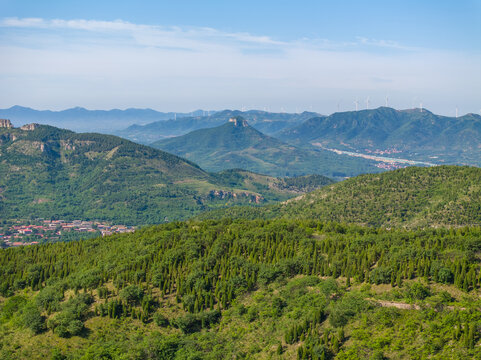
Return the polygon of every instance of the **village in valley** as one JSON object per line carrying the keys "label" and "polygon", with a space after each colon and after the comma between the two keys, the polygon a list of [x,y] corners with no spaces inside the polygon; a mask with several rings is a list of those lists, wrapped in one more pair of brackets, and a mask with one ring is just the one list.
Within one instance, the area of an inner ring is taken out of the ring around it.
{"label": "village in valley", "polygon": [[135,227],[123,225],[113,225],[106,222],[74,220],[73,221],[36,219],[32,221],[26,220],[19,220],[5,221],[0,226],[0,247],[12,247],[38,244],[48,242],[77,240],[109,235],[117,233],[126,233],[135,231]]}

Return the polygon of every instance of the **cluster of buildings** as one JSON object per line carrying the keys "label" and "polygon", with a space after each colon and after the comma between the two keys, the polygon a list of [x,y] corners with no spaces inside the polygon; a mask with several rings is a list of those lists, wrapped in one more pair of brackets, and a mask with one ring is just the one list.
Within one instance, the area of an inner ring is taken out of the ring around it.
{"label": "cluster of buildings", "polygon": [[404,164],[391,162],[380,162],[374,165],[376,166],[376,167],[387,170],[393,170],[406,167],[408,165]]}
{"label": "cluster of buildings", "polygon": [[382,150],[378,149],[373,150],[369,149],[365,149],[365,152],[368,153],[376,154],[381,155],[395,154],[402,153],[402,151],[395,148],[391,148],[391,149]]}
{"label": "cluster of buildings", "polygon": [[123,233],[132,232],[136,229],[132,226],[118,225],[112,225],[104,222],[73,220],[75,221],[55,220],[49,220],[37,219],[33,224],[18,220],[13,224],[4,227],[2,232],[0,227],[0,246],[2,242],[4,247],[19,246],[38,244],[39,242],[56,241],[61,240],[62,236],[68,234],[77,234],[80,239],[82,233],[98,233],[104,236],[110,235],[116,233]]}

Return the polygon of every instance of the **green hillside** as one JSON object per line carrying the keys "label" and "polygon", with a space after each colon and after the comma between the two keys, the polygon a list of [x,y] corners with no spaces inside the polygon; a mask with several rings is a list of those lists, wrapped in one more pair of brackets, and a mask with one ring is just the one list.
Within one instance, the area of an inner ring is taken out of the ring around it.
{"label": "green hillside", "polygon": [[44,125],[35,125],[29,129],[9,128],[0,128],[0,219],[31,218],[89,219],[108,220],[135,225],[161,223],[167,220],[184,219],[206,209],[238,204],[260,204],[286,199],[312,189],[330,182],[324,178],[301,178],[291,185],[288,181],[241,171],[233,171],[216,174],[206,172],[193,163],[162,151],[128,141],[114,136],[95,134],[80,134]]}
{"label": "green hillside", "polygon": [[471,359],[481,357],[480,268],[481,228],[465,228],[457,230],[393,231],[318,222],[285,220],[221,221],[173,223],[138,231],[134,234],[111,236],[106,238],[0,250],[0,357],[6,359],[306,359]]}
{"label": "green hillside", "polygon": [[372,226],[417,228],[447,226],[481,225],[481,169],[473,167],[440,166],[429,168],[421,168],[411,167],[383,173],[363,175],[334,184],[279,205],[268,206],[264,209],[231,208],[222,213],[216,212],[202,214],[200,218],[232,217],[237,218],[265,218],[280,217],[312,219],[362,224]]}
{"label": "green hillside", "polygon": [[203,168],[213,172],[231,168],[241,168],[273,176],[288,176],[310,174],[320,174],[331,177],[338,177],[353,176],[361,173],[382,171],[372,161],[335,154],[324,150],[315,151],[309,150],[303,150],[266,135],[251,127],[243,117],[236,117],[223,125],[213,128],[197,130],[182,136],[158,141],[151,144],[152,146],[188,159],[197,163]]}
{"label": "green hillside", "polygon": [[312,118],[297,126],[283,131],[277,135],[280,139],[296,144],[316,144],[323,147],[347,150],[356,150],[364,153],[379,150],[396,150],[393,157],[406,158],[444,164],[464,164],[481,166],[481,116],[474,114],[468,114],[458,118],[441,116],[424,109],[397,110],[385,107],[381,107],[377,109],[334,113],[330,116]]}
{"label": "green hillside", "polygon": [[114,132],[114,134],[139,143],[147,144],[170,137],[183,135],[196,130],[215,127],[222,125],[231,118],[238,116],[245,118],[253,127],[262,132],[268,134],[272,134],[295,126],[313,117],[319,116],[319,114],[311,112],[295,113],[275,113],[257,110],[242,111],[236,110],[223,110],[207,116],[190,116],[162,121],[156,121],[143,125],[133,125],[123,130]]}

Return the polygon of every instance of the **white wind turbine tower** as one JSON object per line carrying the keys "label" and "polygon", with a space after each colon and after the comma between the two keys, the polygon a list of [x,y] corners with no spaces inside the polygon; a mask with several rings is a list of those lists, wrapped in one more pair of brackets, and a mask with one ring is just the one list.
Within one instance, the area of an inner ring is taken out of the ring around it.
{"label": "white wind turbine tower", "polygon": [[369,106],[370,100],[369,95],[366,100],[366,110],[370,109],[369,108]]}
{"label": "white wind turbine tower", "polygon": [[423,112],[423,104],[421,101],[420,106],[420,112]]}
{"label": "white wind turbine tower", "polygon": [[389,99],[387,95],[385,99],[385,106],[388,107],[388,103]]}
{"label": "white wind turbine tower", "polygon": [[354,102],[356,111],[358,111],[358,100],[356,97],[356,100]]}
{"label": "white wind turbine tower", "polygon": [[456,105],[456,118],[458,118],[458,108]]}

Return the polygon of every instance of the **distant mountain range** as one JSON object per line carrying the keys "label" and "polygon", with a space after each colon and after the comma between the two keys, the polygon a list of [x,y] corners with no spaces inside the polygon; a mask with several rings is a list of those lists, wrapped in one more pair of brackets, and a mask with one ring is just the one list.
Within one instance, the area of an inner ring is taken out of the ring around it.
{"label": "distant mountain range", "polygon": [[192,113],[163,113],[148,109],[107,110],[87,110],[83,108],[75,108],[62,111],[40,111],[17,106],[11,108],[0,110],[0,118],[8,118],[17,126],[26,122],[34,122],[82,132],[92,131],[113,134],[141,144],[149,144],[160,140],[183,135],[196,130],[217,127],[227,122],[229,118],[241,116],[247,120],[252,127],[265,134],[298,147],[336,151],[348,151],[367,158],[379,156],[412,160],[438,164],[461,164],[481,166],[481,115],[469,114],[455,118],[437,115],[425,109],[396,110],[386,107],[368,110],[341,112],[326,116],[311,112],[305,112],[297,114],[273,113],[257,110],[244,111],[226,110],[212,113],[199,110]]}
{"label": "distant mountain range", "polygon": [[124,110],[115,109],[109,110],[88,110],[81,107],[77,107],[60,111],[42,110],[37,110],[26,107],[18,106],[14,106],[7,109],[0,109],[0,118],[10,119],[15,126],[19,126],[26,123],[36,123],[54,126],[79,132],[94,132],[111,133],[114,131],[124,129],[133,124],[144,124],[156,121],[162,121],[190,116],[200,116],[208,112],[202,110],[198,110],[190,113],[159,112],[151,109],[137,109],[133,108]]}
{"label": "distant mountain range", "polygon": [[343,177],[357,175],[361,173],[382,171],[375,166],[375,161],[335,154],[325,150],[305,150],[285,143],[275,138],[266,135],[254,128],[241,116],[234,116],[226,123],[217,127],[197,130],[181,136],[158,141],[150,145],[185,158],[197,163],[202,167],[210,171],[219,171],[231,168],[240,168],[273,176],[288,176],[310,174],[320,174],[332,177]]}
{"label": "distant mountain range", "polygon": [[283,200],[331,183],[330,179],[320,176],[315,176],[290,179],[280,179],[240,170],[232,170],[215,174],[207,172],[191,162],[159,150],[110,135],[87,133],[80,134],[50,126],[33,124],[20,128],[0,127],[0,219],[23,219],[41,217],[45,218],[110,220],[134,225],[159,223],[187,218],[205,209],[223,207],[234,204],[260,204]]}
{"label": "distant mountain range", "polygon": [[251,126],[266,134],[271,135],[300,124],[310,118],[320,116],[319,114],[311,112],[305,112],[297,114],[287,113],[273,113],[257,110],[252,110],[243,112],[236,110],[223,110],[215,113],[209,116],[202,116],[186,117],[181,119],[164,121],[157,121],[143,126],[137,125],[131,126],[124,130],[115,132],[114,134],[139,143],[148,144],[166,138],[183,135],[195,130],[220,126],[232,118],[237,116],[241,116],[248,121]]}
{"label": "distant mountain range", "polygon": [[310,146],[314,145],[326,148],[354,151],[369,154],[383,154],[387,156],[412,159],[433,162],[439,164],[465,164],[481,166],[481,116],[474,114],[468,114],[457,118],[436,115],[425,109],[397,110],[385,107],[381,107],[376,109],[335,113],[329,116],[314,117],[293,128],[287,129],[276,135],[282,140],[301,146]]}

